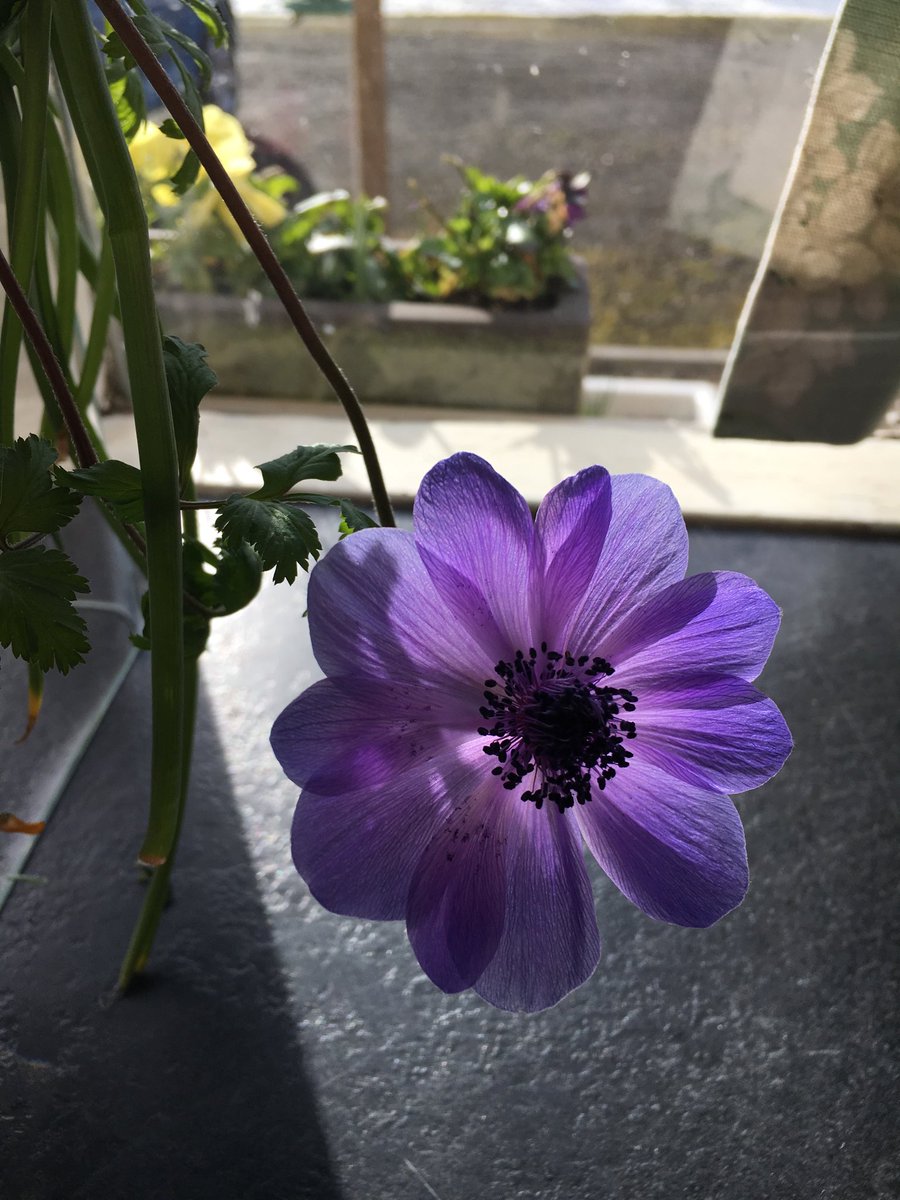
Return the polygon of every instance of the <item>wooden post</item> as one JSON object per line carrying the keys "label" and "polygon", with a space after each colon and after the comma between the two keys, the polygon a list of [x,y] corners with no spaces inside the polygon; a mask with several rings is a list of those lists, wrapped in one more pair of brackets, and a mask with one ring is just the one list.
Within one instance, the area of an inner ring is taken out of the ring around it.
{"label": "wooden post", "polygon": [[383,36],[380,6],[380,0],[354,0],[354,48],[356,131],[356,178],[359,189],[370,197],[381,196],[388,198],[388,156],[386,122],[386,93]]}

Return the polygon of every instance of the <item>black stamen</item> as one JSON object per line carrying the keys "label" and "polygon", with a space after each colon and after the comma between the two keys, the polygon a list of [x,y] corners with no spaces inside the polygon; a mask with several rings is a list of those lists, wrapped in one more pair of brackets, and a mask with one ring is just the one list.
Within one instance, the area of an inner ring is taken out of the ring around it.
{"label": "black stamen", "polygon": [[618,771],[627,767],[633,755],[623,744],[637,736],[635,721],[624,719],[621,714],[635,712],[637,698],[629,689],[604,686],[597,679],[613,674],[613,668],[602,656],[575,655],[570,651],[551,651],[543,641],[539,652],[533,647],[516,651],[512,662],[500,661],[494,669],[498,679],[484,680],[486,705],[478,711],[494,725],[478,727],[478,734],[494,739],[482,749],[498,761],[491,774],[500,777],[506,790],[516,790],[528,776],[533,780],[531,786],[520,793],[520,798],[541,808],[545,800],[555,804],[561,813],[577,804],[590,802],[593,782],[601,792]]}

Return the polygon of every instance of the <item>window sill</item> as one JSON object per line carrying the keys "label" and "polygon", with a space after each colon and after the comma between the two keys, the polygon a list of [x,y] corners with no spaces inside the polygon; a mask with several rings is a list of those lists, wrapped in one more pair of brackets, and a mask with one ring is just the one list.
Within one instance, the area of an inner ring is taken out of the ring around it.
{"label": "window sill", "polygon": [[[616,416],[502,416],[461,411],[376,407],[368,411],[388,486],[398,503],[410,503],[426,470],[437,460],[464,449],[482,454],[534,504],[561,478],[600,461],[614,473],[640,472],[656,476],[672,486],[688,518],[696,522],[835,527],[886,533],[900,532],[900,440],[871,438],[853,446],[714,439],[702,421],[624,418]],[[202,495],[256,488],[260,481],[254,466],[300,443],[352,441],[347,421],[333,405],[215,398],[204,403],[198,460],[198,489]],[[131,417],[115,413],[103,419],[110,456],[137,461]],[[364,500],[369,494],[361,459],[349,456],[341,483],[322,487]]]}

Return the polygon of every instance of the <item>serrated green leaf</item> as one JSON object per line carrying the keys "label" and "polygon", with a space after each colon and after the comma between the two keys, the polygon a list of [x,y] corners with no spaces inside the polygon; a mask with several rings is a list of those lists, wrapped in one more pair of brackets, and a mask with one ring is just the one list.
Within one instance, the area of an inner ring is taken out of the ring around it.
{"label": "serrated green leaf", "polygon": [[339,526],[340,537],[342,538],[365,528],[378,528],[378,522],[374,520],[363,511],[346,499],[342,499],[340,503],[341,515]]}
{"label": "serrated green leaf", "polygon": [[76,594],[89,591],[87,581],[79,575],[73,562],[61,551],[35,546],[0,554],[0,645],[10,648],[16,656],[37,664],[42,670],[57,669],[63,674],[82,661],[89,648],[85,623],[72,604]]}
{"label": "serrated green leaf", "polygon": [[0,447],[0,538],[16,533],[51,533],[60,529],[77,514],[81,498],[64,487],[54,486],[49,470],[57,458],[57,452],[49,442],[34,435],[25,438],[17,438],[13,445]]}
{"label": "serrated green leaf", "polygon": [[176,336],[166,335],[163,339],[163,353],[174,428],[179,469],[179,478],[182,495],[189,480],[192,466],[196,456],[199,425],[199,405],[203,398],[219,380],[206,361],[207,352],[201,344],[186,343]]}
{"label": "serrated green leaf", "polygon": [[258,465],[257,469],[263,474],[264,485],[250,495],[255,499],[274,499],[285,495],[296,483],[306,479],[337,480],[342,472],[342,465],[338,456],[344,452],[358,453],[357,448],[351,445],[318,444],[310,446],[299,446],[293,451],[274,460]]}
{"label": "serrated green leaf", "polygon": [[247,542],[258,553],[264,570],[275,569],[274,582],[295,582],[298,566],[308,570],[309,558],[318,558],[321,547],[316,528],[310,517],[298,507],[280,501],[234,495],[224,502],[215,523],[225,546],[236,547],[242,541]]}
{"label": "serrated green leaf", "polygon": [[135,67],[135,61],[119,36],[115,31],[111,31],[101,44],[101,50],[110,63],[121,63],[124,70],[129,70]]}
{"label": "serrated green leaf", "polygon": [[229,40],[228,30],[216,6],[203,0],[182,0],[186,7],[190,8],[206,27],[213,38],[214,44],[218,47],[227,45]]}
{"label": "serrated green leaf", "polygon": [[75,491],[85,495],[95,496],[109,503],[123,521],[134,522],[143,520],[142,488],[140,471],[136,467],[117,460],[107,460],[86,468],[68,470],[56,467],[56,477]]}

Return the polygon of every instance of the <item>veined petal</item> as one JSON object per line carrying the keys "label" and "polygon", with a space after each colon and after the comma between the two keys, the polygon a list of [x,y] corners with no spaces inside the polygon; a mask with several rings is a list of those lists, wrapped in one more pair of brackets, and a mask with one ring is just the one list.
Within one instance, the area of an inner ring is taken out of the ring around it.
{"label": "veined petal", "polygon": [[417,767],[423,770],[450,745],[460,742],[460,730],[469,736],[478,721],[476,703],[455,706],[453,696],[442,696],[439,706],[429,705],[420,692],[381,681],[357,677],[318,681],[287,706],[274,723],[270,740],[274,752],[286,775],[295,783],[320,795],[335,795],[390,782],[397,775]]}
{"label": "veined petal", "polygon": [[678,503],[669,487],[657,480],[644,475],[617,475],[611,477],[611,513],[609,526],[595,570],[580,603],[573,612],[567,631],[568,648],[575,653],[598,653],[608,657],[604,648],[604,635],[624,614],[656,592],[683,578],[687,564],[688,546],[686,529]]}
{"label": "veined petal", "polygon": [[698,789],[635,757],[627,769],[620,771],[603,792],[595,791],[592,801],[574,810],[587,844],[604,871],[624,894],[650,917],[684,926],[708,927],[738,905],[746,894],[748,875],[743,828],[731,798],[720,793]]}
{"label": "veined petal", "polygon": [[483,460],[474,454],[458,453],[436,465],[423,479],[414,505],[414,527],[417,547],[427,570],[443,601],[468,633],[483,646],[493,662],[510,657],[510,651],[533,644],[531,609],[533,574],[533,520],[524,498]]}
{"label": "veined petal", "polygon": [[365,529],[335,544],[311,572],[308,596],[310,633],[315,657],[328,676],[359,674],[410,685],[421,695],[428,693],[471,696],[473,681],[478,693],[492,662],[454,618],[437,593],[421,561],[412,534],[394,529]]}
{"label": "veined petal", "polygon": [[484,771],[472,748],[447,747],[423,769],[414,768],[386,783],[326,796],[305,790],[299,798],[292,826],[292,849],[294,864],[315,898],[331,912],[374,919],[403,919],[406,913],[409,890],[415,869],[428,845],[461,795],[468,795],[484,779]]}
{"label": "veined petal", "polygon": [[491,1004],[506,1011],[537,1011],[553,1006],[591,975],[599,961],[600,941],[590,884],[585,867],[582,849],[571,822],[551,804],[537,810],[534,804],[517,802],[507,812],[506,828],[507,882],[504,932],[490,963],[475,985],[475,991]]}
{"label": "veined petal", "polygon": [[540,616],[537,623],[542,639],[558,650],[568,648],[568,628],[574,613],[578,611],[602,553],[611,519],[611,478],[604,468],[598,466],[586,469],[567,479],[549,492],[538,509],[535,520],[536,541],[543,570],[543,581],[540,594]]}
{"label": "veined petal", "polygon": [[512,802],[489,775],[480,788],[455,805],[422,854],[411,882],[407,912],[407,929],[411,945],[423,970],[440,989],[453,994],[472,986],[493,957],[503,931],[506,899],[505,842],[502,820],[496,819],[500,810]]}
{"label": "veined petal", "polygon": [[602,652],[617,669],[616,679],[641,695],[641,684],[678,671],[731,674],[750,681],[759,675],[769,655],[780,621],[780,611],[772,599],[747,576],[732,572],[715,572],[695,575],[665,589],[634,610],[607,634]]}
{"label": "veined petal", "polygon": [[648,759],[684,782],[733,794],[761,786],[781,769],[792,749],[791,735],[777,706],[750,683],[732,676],[694,675],[671,678],[646,687],[640,696],[639,736],[630,746],[637,756]]}

